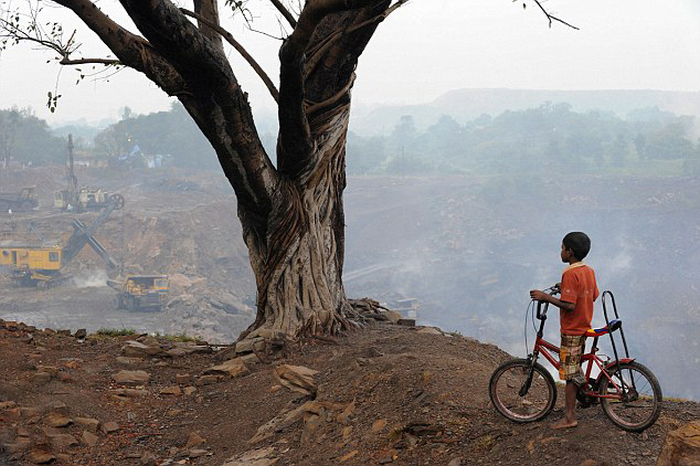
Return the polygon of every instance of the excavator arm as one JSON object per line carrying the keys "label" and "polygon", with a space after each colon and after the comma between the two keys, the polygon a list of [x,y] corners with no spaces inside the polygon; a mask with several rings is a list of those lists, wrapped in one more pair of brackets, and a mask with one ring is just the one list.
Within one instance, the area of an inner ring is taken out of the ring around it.
{"label": "excavator arm", "polygon": [[88,243],[92,248],[105,262],[109,268],[117,268],[118,264],[107,252],[103,245],[93,236],[96,231],[107,219],[114,210],[120,207],[117,202],[113,202],[108,205],[92,223],[88,226],[79,220],[75,219],[71,222],[75,231],[69,239],[66,245],[63,249],[62,260],[62,265],[66,266]]}
{"label": "excavator arm", "polygon": [[[111,257],[102,244],[92,235],[86,232],[88,228],[79,220],[73,220],[73,228],[78,232],[83,232],[84,237],[88,245],[90,245],[95,252],[102,258],[110,269],[114,269],[118,268],[118,264],[115,259]],[[64,260],[65,262],[65,255]]]}

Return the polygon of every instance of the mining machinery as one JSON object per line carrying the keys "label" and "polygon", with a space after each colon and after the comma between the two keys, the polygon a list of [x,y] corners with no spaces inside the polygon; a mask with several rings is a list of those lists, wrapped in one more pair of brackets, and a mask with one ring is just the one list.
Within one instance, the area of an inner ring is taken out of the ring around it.
{"label": "mining machinery", "polygon": [[9,210],[17,212],[31,211],[38,206],[38,203],[35,192],[35,186],[22,188],[19,192],[6,193],[0,193],[0,213],[5,212],[5,213]]}
{"label": "mining machinery", "polygon": [[77,219],[72,220],[73,233],[64,246],[44,242],[40,245],[17,244],[7,245],[0,245],[0,268],[9,269],[11,277],[18,286],[48,288],[55,286],[67,280],[71,277],[64,273],[64,269],[78,254],[87,244],[102,258],[109,269],[118,269],[118,264],[110,255],[94,235],[98,227],[102,225],[119,204],[115,202],[108,205],[93,222],[88,225]]}
{"label": "mining machinery", "polygon": [[124,204],[124,198],[119,194],[110,192],[99,188],[89,187],[78,188],[78,182],[74,170],[73,146],[72,135],[68,135],[66,166],[68,185],[67,189],[54,192],[54,206],[64,211],[77,212],[96,211],[115,204],[115,209],[121,209]]}
{"label": "mining machinery", "polygon": [[166,275],[127,275],[124,280],[116,280],[108,279],[106,284],[119,292],[115,299],[115,304],[117,309],[127,309],[131,311],[160,311],[165,303],[169,287],[169,277]]}

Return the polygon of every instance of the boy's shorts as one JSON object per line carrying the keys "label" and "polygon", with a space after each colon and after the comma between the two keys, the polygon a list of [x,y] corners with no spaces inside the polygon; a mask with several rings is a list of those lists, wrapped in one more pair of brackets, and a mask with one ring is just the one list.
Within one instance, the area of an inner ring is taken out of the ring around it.
{"label": "boy's shorts", "polygon": [[572,381],[578,385],[581,385],[586,381],[581,369],[581,357],[584,351],[585,339],[585,335],[569,335],[561,334],[560,357],[560,362],[559,375],[561,380]]}

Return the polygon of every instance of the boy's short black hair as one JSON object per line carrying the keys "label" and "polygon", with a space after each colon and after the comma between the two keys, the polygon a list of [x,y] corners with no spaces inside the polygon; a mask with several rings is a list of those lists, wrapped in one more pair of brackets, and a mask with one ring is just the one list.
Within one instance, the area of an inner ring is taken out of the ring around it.
{"label": "boy's short black hair", "polygon": [[590,239],[584,232],[570,232],[563,238],[562,243],[566,249],[570,249],[573,253],[575,258],[582,261],[587,255],[589,253],[591,244]]}

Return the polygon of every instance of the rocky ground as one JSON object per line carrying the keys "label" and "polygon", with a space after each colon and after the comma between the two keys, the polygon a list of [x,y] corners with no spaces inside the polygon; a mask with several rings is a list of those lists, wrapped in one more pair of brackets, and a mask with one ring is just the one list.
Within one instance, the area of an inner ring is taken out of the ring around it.
{"label": "rocky ground", "polygon": [[580,410],[580,427],[566,431],[553,431],[549,424],[562,414],[560,405],[546,421],[521,425],[504,420],[489,404],[487,390],[489,375],[508,355],[496,347],[433,328],[377,324],[342,337],[286,346],[278,358],[254,351],[232,360],[239,348],[211,346],[203,342],[181,342],[144,335],[105,337],[37,329],[5,320],[0,325],[0,464],[15,465],[45,464],[70,465],[321,465],[332,464],[355,465],[387,464],[408,465],[536,465],[654,465],[667,432],[700,417],[700,404],[667,400],[657,424],[640,434],[625,433],[610,423],[599,408]]}

